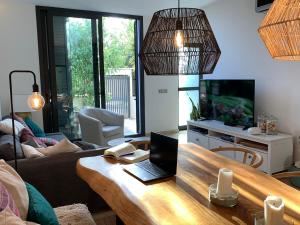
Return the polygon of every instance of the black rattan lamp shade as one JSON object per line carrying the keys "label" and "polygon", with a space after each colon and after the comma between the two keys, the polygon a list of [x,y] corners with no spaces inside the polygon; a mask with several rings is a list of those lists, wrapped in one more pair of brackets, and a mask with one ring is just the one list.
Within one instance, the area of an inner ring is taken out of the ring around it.
{"label": "black rattan lamp shade", "polygon": [[[204,11],[200,9],[190,8],[174,8],[172,9],[167,9],[155,12],[143,42],[140,56],[144,66],[145,70],[148,75],[189,75],[212,74],[217,63],[221,53],[220,49]],[[178,12],[183,25],[184,41],[184,48],[177,48],[174,43],[174,39],[176,28],[176,22],[178,19]]]}

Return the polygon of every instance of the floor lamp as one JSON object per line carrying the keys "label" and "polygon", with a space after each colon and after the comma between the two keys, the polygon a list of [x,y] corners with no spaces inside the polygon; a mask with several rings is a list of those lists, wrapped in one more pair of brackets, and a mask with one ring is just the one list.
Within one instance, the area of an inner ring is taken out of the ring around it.
{"label": "floor lamp", "polygon": [[14,149],[15,165],[15,169],[17,172],[17,157],[16,142],[15,138],[16,138],[15,130],[14,113],[13,99],[12,88],[12,77],[13,75],[18,73],[19,74],[24,73],[33,75],[34,81],[32,88],[32,94],[28,97],[27,102],[29,107],[34,110],[37,111],[41,110],[44,106],[45,102],[44,98],[39,94],[39,88],[36,82],[36,76],[34,72],[26,70],[15,70],[10,72],[9,77],[10,98],[11,108],[12,121],[13,143]]}

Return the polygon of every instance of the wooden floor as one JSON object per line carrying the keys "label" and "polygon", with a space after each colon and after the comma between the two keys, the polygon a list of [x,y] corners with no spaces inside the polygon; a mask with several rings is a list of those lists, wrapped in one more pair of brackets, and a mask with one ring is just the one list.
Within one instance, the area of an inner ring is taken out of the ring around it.
{"label": "wooden floor", "polygon": [[97,225],[116,225],[116,218],[115,214],[111,211],[107,211],[103,212],[100,212],[96,214],[94,214],[92,215]]}

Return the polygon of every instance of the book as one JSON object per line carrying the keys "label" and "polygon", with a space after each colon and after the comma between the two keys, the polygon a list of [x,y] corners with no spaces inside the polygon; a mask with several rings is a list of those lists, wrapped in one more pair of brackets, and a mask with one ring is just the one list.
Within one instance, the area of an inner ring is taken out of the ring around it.
{"label": "book", "polygon": [[109,157],[114,158],[118,160],[123,161],[127,163],[133,163],[142,161],[148,159],[150,154],[150,151],[145,151],[140,149],[136,149],[132,144],[128,143],[124,143],[122,144],[105,150],[103,157]]}

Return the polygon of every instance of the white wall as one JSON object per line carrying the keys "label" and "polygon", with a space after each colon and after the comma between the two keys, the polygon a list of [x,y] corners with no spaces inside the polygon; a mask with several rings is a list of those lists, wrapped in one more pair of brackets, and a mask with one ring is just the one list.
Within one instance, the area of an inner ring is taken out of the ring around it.
{"label": "white wall", "polygon": [[[140,15],[144,16],[144,27],[146,31],[154,11],[165,8],[176,7],[176,1],[170,0],[150,0],[86,0],[0,0],[0,83],[0,95],[2,102],[2,114],[5,115],[10,111],[9,104],[8,73],[14,69],[27,69],[32,70],[39,75],[39,66],[37,36],[36,28],[35,5],[39,5],[79,9]],[[177,129],[178,119],[178,112],[177,77],[155,77],[145,76],[145,88],[146,132],[155,131],[161,131]],[[32,80],[28,77],[24,78],[24,75],[20,75],[20,79],[15,78],[14,93],[23,94],[30,93]],[[158,88],[165,88],[169,89],[167,94],[158,95]],[[42,117],[41,113],[36,113],[34,119],[42,123]],[[195,2],[191,0],[187,0],[184,5],[192,7]]]}
{"label": "white wall", "polygon": [[[290,133],[296,136],[300,136],[300,103],[299,99],[300,95],[300,62],[288,62],[273,60],[258,35],[257,29],[265,14],[255,12],[255,0],[227,0],[225,1],[219,0],[204,8],[214,31],[222,52],[221,58],[213,75],[207,75],[206,78],[226,79],[231,78],[252,79],[256,79],[256,114],[263,112],[267,112],[276,116],[279,120],[279,129],[284,132]],[[295,153],[296,159],[300,159],[300,149],[295,139]]]}

